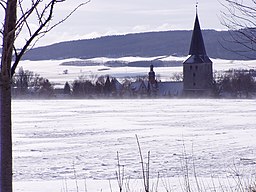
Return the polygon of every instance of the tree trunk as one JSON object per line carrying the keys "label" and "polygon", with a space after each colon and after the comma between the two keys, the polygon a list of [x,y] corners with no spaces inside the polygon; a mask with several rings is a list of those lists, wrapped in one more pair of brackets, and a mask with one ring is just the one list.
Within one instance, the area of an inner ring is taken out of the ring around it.
{"label": "tree trunk", "polygon": [[12,192],[12,142],[11,119],[11,85],[10,87],[11,79],[11,71],[12,57],[15,38],[16,24],[16,20],[17,0],[7,0],[7,6],[5,10],[5,17],[3,34],[2,55],[1,61],[0,82],[0,132],[1,133],[0,140],[0,171],[1,171],[0,176],[0,192]]}
{"label": "tree trunk", "polygon": [[12,192],[12,141],[11,120],[11,92],[10,81],[8,81],[1,79],[0,82],[0,105],[1,115],[0,119],[1,137],[0,136],[1,144],[1,175],[0,186],[1,184],[0,192]]}
{"label": "tree trunk", "polygon": [[[41,12],[39,13],[40,8],[37,8],[39,4],[44,4],[42,0],[35,2],[31,0],[32,6],[30,9],[26,10],[19,20],[19,25],[17,25],[17,0],[0,0],[1,7],[5,9],[5,18],[3,26],[3,32],[1,29],[2,39],[3,39],[0,75],[0,141],[0,192],[12,192],[12,140],[11,117],[11,80],[17,66],[22,56],[25,52],[33,40],[39,39],[41,35],[46,33],[69,18],[78,8],[90,2],[90,0],[77,6],[73,11],[57,24],[50,25],[50,22],[53,16],[54,5],[59,2],[62,2],[62,0],[52,0],[45,4],[45,8],[42,8]],[[16,54],[14,63],[12,63],[13,55],[14,42],[16,38],[16,29],[19,33],[22,29],[25,24],[30,32],[30,27],[27,23],[27,20],[34,12],[38,18],[40,24],[37,30],[34,31],[26,42],[24,46],[19,53],[20,54]],[[23,0],[19,1],[19,6],[21,6]],[[20,7],[22,13],[24,8]]]}

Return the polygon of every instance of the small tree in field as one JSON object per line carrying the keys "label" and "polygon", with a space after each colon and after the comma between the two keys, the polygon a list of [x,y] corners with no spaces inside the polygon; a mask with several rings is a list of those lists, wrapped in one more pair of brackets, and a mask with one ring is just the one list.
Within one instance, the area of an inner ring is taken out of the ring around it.
{"label": "small tree in field", "polygon": [[[0,74],[0,130],[1,134],[0,139],[0,192],[12,192],[12,141],[11,118],[11,81],[19,62],[27,49],[34,45],[39,39],[52,29],[66,20],[81,6],[89,2],[89,1],[77,5],[64,19],[53,24],[53,17],[55,8],[65,2],[67,0],[0,0],[0,9],[1,7],[4,15],[3,21],[4,20],[1,32],[2,42],[2,52]],[[24,45],[19,50],[15,48],[15,42],[22,31],[25,31],[29,34],[25,41]],[[33,29],[30,25],[30,19],[32,18],[38,21],[37,27]]]}

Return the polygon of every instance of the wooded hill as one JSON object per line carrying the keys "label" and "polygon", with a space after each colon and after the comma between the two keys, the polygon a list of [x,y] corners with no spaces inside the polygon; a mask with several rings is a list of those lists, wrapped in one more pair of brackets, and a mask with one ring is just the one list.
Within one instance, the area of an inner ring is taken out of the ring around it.
{"label": "wooded hill", "polygon": [[[137,56],[146,57],[170,55],[179,56],[187,56],[189,51],[190,41],[191,41],[192,31],[181,30],[181,31],[152,32],[132,34],[102,37],[93,39],[63,42],[42,47],[35,48],[27,52],[22,59],[37,60],[64,59],[69,58],[80,58],[111,57],[115,58],[127,56]],[[239,44],[231,40],[230,32],[226,31],[204,30],[202,31],[204,38],[205,46],[209,57],[214,58],[233,60],[256,59],[256,55],[255,52],[246,50]]]}

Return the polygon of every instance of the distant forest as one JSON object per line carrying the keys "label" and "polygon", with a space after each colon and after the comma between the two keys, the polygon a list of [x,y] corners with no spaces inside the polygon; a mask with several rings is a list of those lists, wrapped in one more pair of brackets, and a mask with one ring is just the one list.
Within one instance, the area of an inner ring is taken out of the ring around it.
{"label": "distant forest", "polygon": [[[79,58],[83,59],[99,57],[111,57],[115,58],[129,56],[137,56],[146,57],[170,55],[177,56],[187,56],[189,51],[190,44],[192,33],[192,31],[181,30],[181,31],[150,32],[145,33],[129,34],[125,35],[109,36],[92,39],[63,42],[42,47],[35,48],[27,52],[23,58],[23,59],[36,60],[63,59],[70,58]],[[239,60],[256,59],[256,54],[252,51],[245,50],[239,43],[235,43],[231,38],[231,32],[227,31],[203,30],[204,41],[208,56],[212,58],[216,58],[232,60]]]}

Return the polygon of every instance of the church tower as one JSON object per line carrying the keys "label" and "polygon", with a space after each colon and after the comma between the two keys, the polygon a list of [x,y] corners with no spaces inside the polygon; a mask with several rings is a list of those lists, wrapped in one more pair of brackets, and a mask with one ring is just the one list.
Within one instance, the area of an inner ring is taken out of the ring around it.
{"label": "church tower", "polygon": [[184,88],[183,91],[185,96],[206,96],[210,94],[212,89],[213,76],[212,67],[212,62],[208,56],[207,56],[203,39],[202,33],[200,27],[198,16],[197,12],[196,14],[194,26],[191,42],[189,54],[189,56],[183,63],[183,83]]}
{"label": "church tower", "polygon": [[153,69],[155,67],[152,65],[150,65],[150,72],[148,74],[148,95],[151,96],[156,96],[157,92],[157,82],[155,77],[155,73]]}

